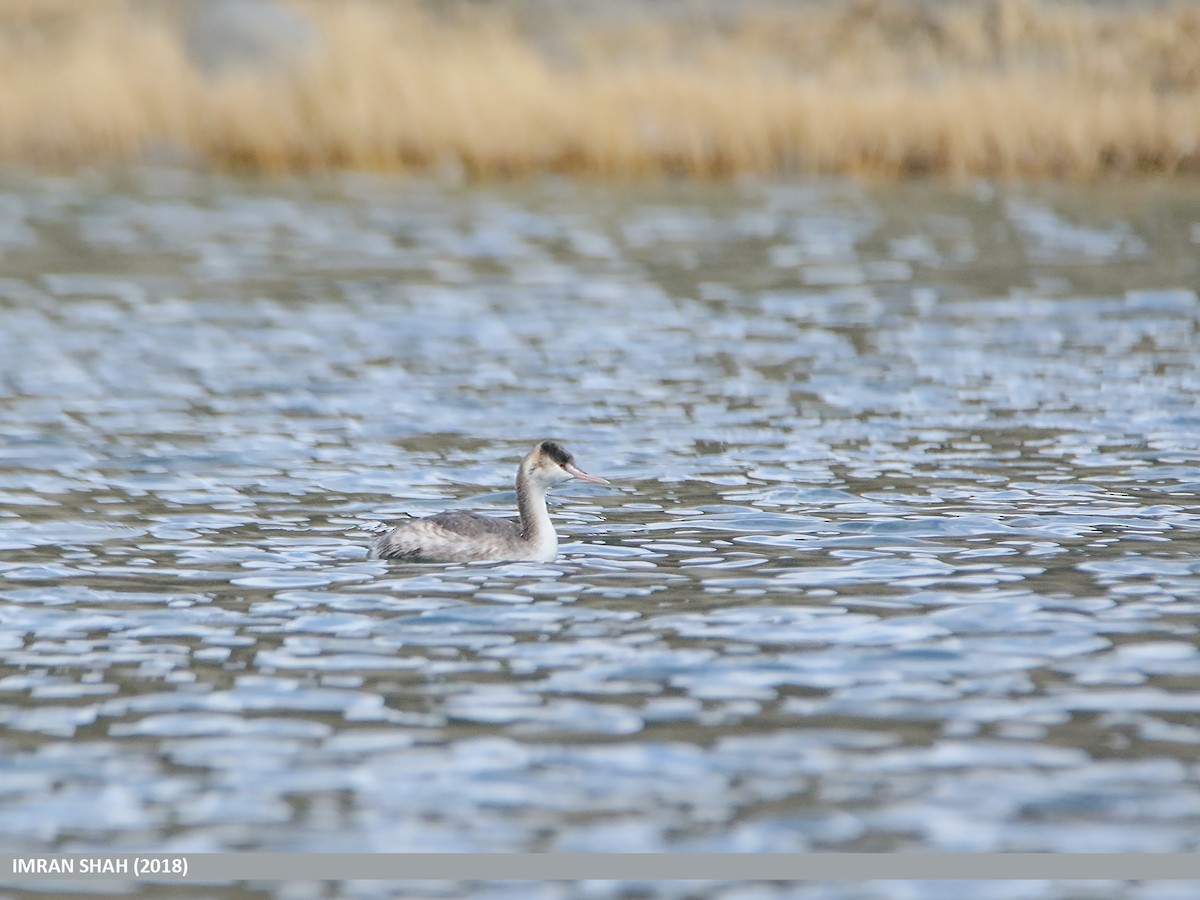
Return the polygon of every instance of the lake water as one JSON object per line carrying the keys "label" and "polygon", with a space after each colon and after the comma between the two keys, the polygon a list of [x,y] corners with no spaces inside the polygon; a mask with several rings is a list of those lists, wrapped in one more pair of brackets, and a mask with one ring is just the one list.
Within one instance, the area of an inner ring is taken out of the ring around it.
{"label": "lake water", "polygon": [[[884,186],[826,182],[606,186],[557,180],[491,188],[371,177],[275,182],[148,171],[0,180],[0,845],[15,852],[111,849],[310,851],[1195,851],[1200,844],[1200,184]],[[554,564],[413,565],[368,559],[369,538],[397,520],[450,507],[511,514],[515,462],[540,437],[556,437],[613,486],[563,485],[551,499],[562,547]],[[950,888],[710,885],[703,897],[964,896]],[[1116,885],[977,885],[973,897],[1113,897]],[[694,885],[578,887],[584,897],[699,896]],[[575,897],[568,886],[490,886],[480,896]],[[1121,885],[1122,897],[1191,897],[1197,886]],[[264,896],[328,896],[293,887],[260,886]],[[378,896],[365,882],[338,896]]]}

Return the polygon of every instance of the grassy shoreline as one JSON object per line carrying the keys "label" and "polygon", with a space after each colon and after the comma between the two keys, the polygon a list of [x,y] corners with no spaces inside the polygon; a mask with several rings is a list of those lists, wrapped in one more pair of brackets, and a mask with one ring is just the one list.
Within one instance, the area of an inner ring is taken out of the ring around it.
{"label": "grassy shoreline", "polygon": [[478,179],[550,172],[602,176],[682,175],[700,177],[802,173],[904,177],[918,175],[1083,178],[1200,173],[1200,6],[1190,3],[1086,4],[1077,0],[982,0],[964,3],[882,0],[878,2],[712,5],[651,17],[654,6],[630,6],[619,14],[568,13],[553,4],[435,7],[403,2],[297,0],[283,11],[306,39],[217,70],[202,64],[192,37],[206,25],[196,4],[48,0],[0,0],[0,163],[58,167],[164,160],[223,169],[280,172],[344,169],[405,171],[452,167]]}

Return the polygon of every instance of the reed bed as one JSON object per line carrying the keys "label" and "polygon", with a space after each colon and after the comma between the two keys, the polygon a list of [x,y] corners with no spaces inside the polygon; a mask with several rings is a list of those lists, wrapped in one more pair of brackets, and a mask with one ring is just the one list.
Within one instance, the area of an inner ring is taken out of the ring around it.
{"label": "reed bed", "polygon": [[407,170],[449,168],[472,177],[503,177],[545,172],[624,177],[669,174],[710,177],[755,173],[1090,177],[1127,173],[1200,173],[1200,5],[1189,2],[1104,4],[1048,0],[823,2],[668,5],[574,6],[528,2],[483,6],[357,1],[291,3],[284,11],[307,37],[282,51],[277,45],[220,67],[205,63],[193,40],[205,8],[188,2],[0,0],[0,161],[55,167],[153,160],[272,172],[336,169]]}

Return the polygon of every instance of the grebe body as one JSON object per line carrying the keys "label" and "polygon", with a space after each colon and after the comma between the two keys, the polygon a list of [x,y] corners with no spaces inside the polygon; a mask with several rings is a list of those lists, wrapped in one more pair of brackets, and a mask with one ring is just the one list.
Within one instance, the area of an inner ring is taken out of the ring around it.
{"label": "grebe body", "polygon": [[557,556],[558,539],[546,506],[546,491],[551,485],[572,479],[608,484],[607,480],[580,470],[569,453],[556,441],[542,440],[520,462],[516,479],[516,490],[520,523],[464,511],[447,511],[400,524],[374,542],[373,553],[376,557],[428,562],[515,561],[551,561]]}

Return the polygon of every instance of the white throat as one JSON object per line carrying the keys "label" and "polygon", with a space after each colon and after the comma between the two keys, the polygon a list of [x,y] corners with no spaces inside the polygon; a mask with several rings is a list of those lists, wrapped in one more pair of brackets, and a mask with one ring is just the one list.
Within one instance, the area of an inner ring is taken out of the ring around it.
{"label": "white throat", "polygon": [[545,502],[546,486],[522,473],[518,474],[517,484],[518,506],[521,518],[522,538],[529,548],[529,559],[539,561],[551,561],[556,558],[558,549],[557,535]]}

